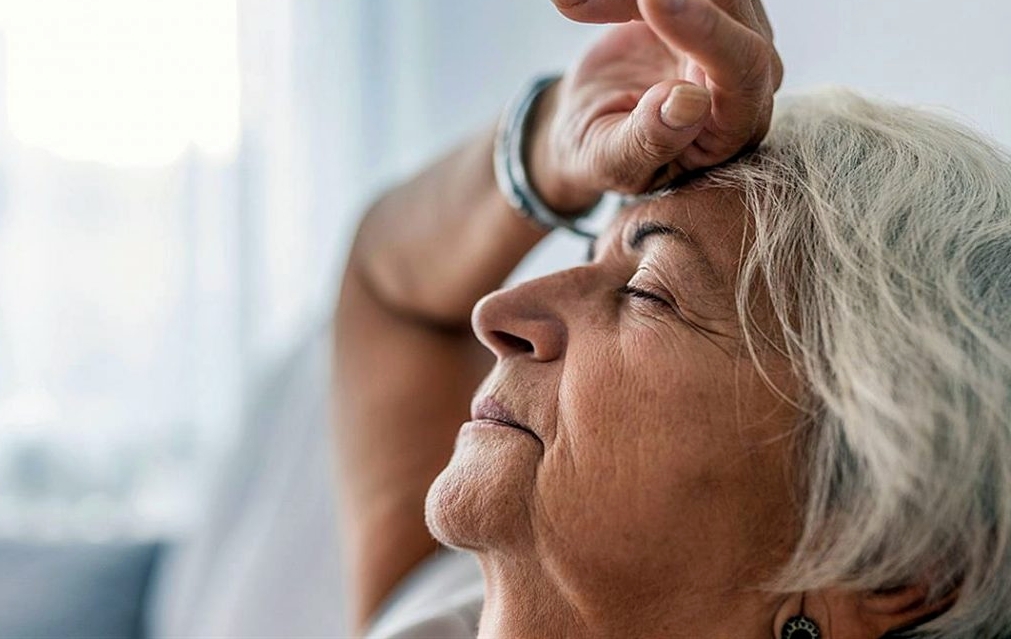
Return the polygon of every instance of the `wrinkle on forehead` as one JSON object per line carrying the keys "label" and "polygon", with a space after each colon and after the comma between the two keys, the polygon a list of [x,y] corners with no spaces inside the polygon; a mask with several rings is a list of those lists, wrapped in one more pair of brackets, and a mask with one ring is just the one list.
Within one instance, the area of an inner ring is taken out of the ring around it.
{"label": "wrinkle on forehead", "polygon": [[634,234],[631,229],[644,223],[654,222],[675,229],[703,255],[720,283],[731,288],[736,280],[738,264],[745,250],[747,211],[738,199],[736,204],[730,192],[724,188],[700,186],[696,183],[688,183],[641,195],[624,197],[623,206],[598,240],[590,246],[590,259],[605,246],[617,247],[619,242],[626,242]]}

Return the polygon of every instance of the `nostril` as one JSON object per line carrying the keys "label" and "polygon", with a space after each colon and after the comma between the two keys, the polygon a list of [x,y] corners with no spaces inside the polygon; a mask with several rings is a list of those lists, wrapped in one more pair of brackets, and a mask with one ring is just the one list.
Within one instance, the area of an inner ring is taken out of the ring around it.
{"label": "nostril", "polygon": [[532,342],[510,333],[503,331],[492,331],[493,337],[507,349],[524,353],[530,353],[534,351],[534,346]]}

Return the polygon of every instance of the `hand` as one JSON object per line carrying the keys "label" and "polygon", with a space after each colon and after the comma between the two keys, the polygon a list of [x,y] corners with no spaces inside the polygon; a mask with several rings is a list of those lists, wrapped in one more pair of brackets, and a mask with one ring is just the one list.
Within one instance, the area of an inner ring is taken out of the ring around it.
{"label": "hand", "polygon": [[[588,207],[606,190],[640,194],[688,171],[714,166],[759,143],[767,131],[771,117],[774,92],[782,81],[782,66],[772,42],[772,31],[759,0],[641,0],[633,7],[644,20],[614,27],[542,98],[533,119],[529,156],[532,183],[546,203],[557,211],[575,213]],[[632,7],[631,0],[584,0],[583,4],[599,8]]]}

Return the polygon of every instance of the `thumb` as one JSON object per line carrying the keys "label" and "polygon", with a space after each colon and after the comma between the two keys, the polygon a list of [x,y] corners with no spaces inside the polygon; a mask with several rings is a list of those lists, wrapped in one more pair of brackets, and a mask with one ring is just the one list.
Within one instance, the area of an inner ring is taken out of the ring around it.
{"label": "thumb", "polygon": [[695,140],[706,121],[711,109],[711,96],[705,88],[685,81],[675,80],[659,83],[648,89],[628,116],[599,140],[598,170],[612,181],[611,188],[624,192],[642,192],[652,185],[656,173],[674,160]]}

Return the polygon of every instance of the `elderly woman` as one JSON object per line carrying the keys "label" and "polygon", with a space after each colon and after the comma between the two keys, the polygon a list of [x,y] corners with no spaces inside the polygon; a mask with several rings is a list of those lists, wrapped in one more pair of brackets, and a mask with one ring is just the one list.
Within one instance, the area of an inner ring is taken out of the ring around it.
{"label": "elderly woman", "polygon": [[[365,217],[348,266],[337,316],[337,418],[358,624],[376,637],[673,637],[747,639],[869,639],[889,636],[1011,638],[1011,164],[994,146],[941,117],[833,91],[782,101],[765,137],[781,72],[763,11],[756,1],[589,0],[561,7],[582,20],[640,19],[614,28],[557,83],[539,83],[505,122],[496,151],[493,131],[478,137],[381,199]],[[492,293],[552,224],[566,225],[609,189],[633,194],[593,244],[586,264]]]}

